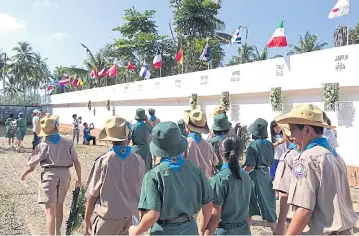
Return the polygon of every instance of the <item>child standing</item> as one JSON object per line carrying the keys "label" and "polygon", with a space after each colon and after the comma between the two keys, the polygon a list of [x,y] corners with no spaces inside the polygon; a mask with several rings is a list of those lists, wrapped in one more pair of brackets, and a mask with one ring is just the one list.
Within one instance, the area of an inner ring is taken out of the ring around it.
{"label": "child standing", "polygon": [[77,118],[77,114],[73,114],[72,131],[73,136],[72,139],[73,143],[75,142],[75,138],[76,138],[77,144],[78,146],[79,142],[79,126],[81,123],[81,117]]}
{"label": "child standing", "polygon": [[270,125],[271,139],[272,143],[274,147],[274,159],[273,163],[270,168],[270,173],[272,180],[274,179],[277,168],[279,161],[280,157],[287,151],[287,145],[284,140],[283,136],[283,132],[276,122],[274,121],[272,121]]}
{"label": "child standing", "polygon": [[14,115],[12,114],[10,114],[8,119],[5,121],[6,131],[6,138],[8,138],[9,146],[9,148],[14,148],[14,138],[16,129],[13,123],[14,119]]}
{"label": "child standing", "polygon": [[18,118],[16,121],[16,137],[18,141],[17,150],[18,151],[20,152],[22,147],[22,143],[27,130],[26,129],[26,121],[23,117],[23,113],[19,113]]}
{"label": "child standing", "polygon": [[148,123],[153,127],[154,127],[159,123],[161,122],[160,119],[155,116],[155,110],[152,108],[151,107],[148,111],[150,116],[150,120],[149,118]]}

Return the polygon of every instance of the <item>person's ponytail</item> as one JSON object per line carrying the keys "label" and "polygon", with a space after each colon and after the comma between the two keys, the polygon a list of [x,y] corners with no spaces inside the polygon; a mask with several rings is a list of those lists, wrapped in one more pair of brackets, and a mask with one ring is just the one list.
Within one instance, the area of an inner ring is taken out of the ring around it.
{"label": "person's ponytail", "polygon": [[229,168],[231,171],[231,172],[236,179],[241,179],[240,172],[240,168],[237,156],[235,152],[235,150],[232,150],[229,155],[228,161],[229,167]]}
{"label": "person's ponytail", "polygon": [[236,135],[227,135],[223,137],[223,138],[220,142],[220,148],[221,156],[227,161],[229,170],[230,170],[233,175],[236,179],[241,179],[240,172],[240,167],[239,163],[238,156],[240,156],[243,150],[242,140]]}

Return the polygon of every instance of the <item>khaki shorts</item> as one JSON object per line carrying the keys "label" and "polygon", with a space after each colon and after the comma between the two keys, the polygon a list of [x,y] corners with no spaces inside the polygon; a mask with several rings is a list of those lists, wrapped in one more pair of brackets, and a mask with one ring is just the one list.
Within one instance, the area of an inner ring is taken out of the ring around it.
{"label": "khaki shorts", "polygon": [[38,201],[40,204],[55,203],[63,203],[65,199],[68,190],[70,186],[71,177],[70,173],[69,168],[59,168],[53,167],[55,168],[46,168],[41,174],[41,180],[39,188],[39,192]]}
{"label": "khaki shorts", "polygon": [[99,216],[96,216],[93,223],[92,228],[92,235],[128,235],[128,231],[130,227],[132,224],[132,217],[127,217],[119,219],[105,219]]}

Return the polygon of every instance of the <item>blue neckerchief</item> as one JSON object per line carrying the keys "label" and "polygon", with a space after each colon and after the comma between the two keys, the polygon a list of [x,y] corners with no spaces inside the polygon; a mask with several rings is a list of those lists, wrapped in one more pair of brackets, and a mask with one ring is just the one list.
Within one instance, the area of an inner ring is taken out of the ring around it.
{"label": "blue neckerchief", "polygon": [[220,139],[218,140],[222,140],[223,136],[224,135],[214,135]]}
{"label": "blue neckerchief", "polygon": [[115,145],[109,150],[115,152],[117,156],[124,160],[128,157],[131,152],[131,147],[129,146],[121,146]]}
{"label": "blue neckerchief", "polygon": [[260,142],[265,145],[269,142],[267,139],[256,139],[260,141],[258,142]]}
{"label": "blue neckerchief", "polygon": [[[226,163],[222,165],[221,170],[228,169],[229,169],[229,163]],[[242,172],[242,168],[240,166],[240,171],[239,169],[240,173]]]}
{"label": "blue neckerchief", "polygon": [[126,124],[129,130],[130,129],[131,131],[132,128],[130,123],[128,122],[126,122]]}
{"label": "blue neckerchief", "polygon": [[299,151],[296,144],[295,143],[291,143],[288,145],[288,149],[293,149],[297,151],[299,153],[301,152]]}
{"label": "blue neckerchief", "polygon": [[160,163],[165,163],[169,165],[169,167],[175,171],[178,171],[183,164],[184,163],[184,159],[182,155],[180,154],[175,157],[177,157],[177,161],[175,163],[172,159],[172,157],[162,157],[160,161]]}
{"label": "blue neckerchief", "polygon": [[196,141],[196,143],[197,143],[201,142],[202,138],[201,134],[199,133],[191,133],[187,136],[190,137]]}
{"label": "blue neckerchief", "polygon": [[328,139],[324,137],[321,137],[313,140],[306,146],[305,150],[308,150],[316,146],[320,146],[325,148],[331,152],[336,158],[338,155],[335,149],[334,149],[329,145],[328,140]]}
{"label": "blue neckerchief", "polygon": [[153,121],[155,121],[157,119],[155,115],[151,116],[150,115],[150,120]]}
{"label": "blue neckerchief", "polygon": [[[144,125],[144,121],[142,119],[141,121],[137,121],[136,123],[137,127],[142,127],[140,126]],[[132,129],[134,128],[133,126]]]}
{"label": "blue neckerchief", "polygon": [[58,134],[54,134],[56,135],[51,135],[47,136],[47,140],[53,143],[54,144],[58,144],[61,139],[61,136]]}

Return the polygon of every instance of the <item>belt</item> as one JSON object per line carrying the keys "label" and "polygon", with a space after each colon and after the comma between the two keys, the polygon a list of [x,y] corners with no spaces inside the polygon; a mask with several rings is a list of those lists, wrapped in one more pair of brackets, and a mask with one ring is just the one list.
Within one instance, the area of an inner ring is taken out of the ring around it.
{"label": "belt", "polygon": [[230,230],[231,228],[240,227],[241,227],[247,223],[247,221],[243,221],[239,223],[224,223],[220,222],[218,225],[218,228],[222,228],[226,230]]}
{"label": "belt", "polygon": [[255,167],[255,169],[264,169],[269,167],[267,166],[259,166]]}
{"label": "belt", "polygon": [[46,166],[42,168],[47,169],[56,168],[63,169],[68,169],[72,167],[73,166]]}
{"label": "belt", "polygon": [[159,224],[166,225],[164,224],[177,223],[181,223],[189,221],[191,221],[192,217],[186,216],[181,216],[179,217],[174,218],[170,219],[162,220],[157,220],[157,223]]}
{"label": "belt", "polygon": [[335,231],[330,233],[329,235],[351,235],[352,234],[350,229],[346,229],[348,230],[340,231]]}

